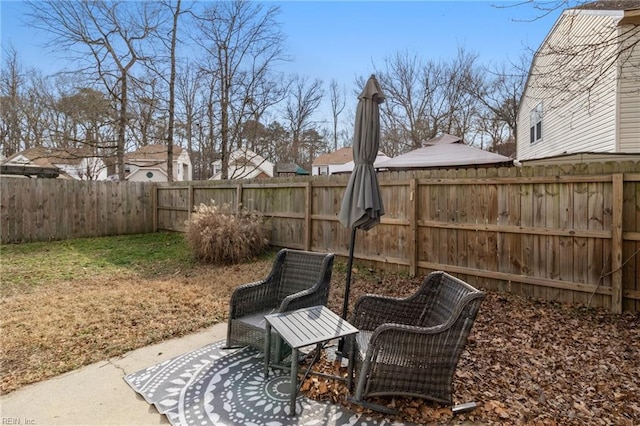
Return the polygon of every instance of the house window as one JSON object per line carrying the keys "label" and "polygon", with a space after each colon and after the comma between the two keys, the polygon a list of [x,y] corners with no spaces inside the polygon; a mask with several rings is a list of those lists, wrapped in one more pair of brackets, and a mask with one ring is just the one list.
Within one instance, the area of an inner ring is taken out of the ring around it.
{"label": "house window", "polygon": [[318,174],[321,175],[328,175],[329,173],[329,166],[319,166],[318,169]]}
{"label": "house window", "polygon": [[530,143],[534,143],[542,140],[542,129],[543,109],[543,105],[541,101],[530,113]]}

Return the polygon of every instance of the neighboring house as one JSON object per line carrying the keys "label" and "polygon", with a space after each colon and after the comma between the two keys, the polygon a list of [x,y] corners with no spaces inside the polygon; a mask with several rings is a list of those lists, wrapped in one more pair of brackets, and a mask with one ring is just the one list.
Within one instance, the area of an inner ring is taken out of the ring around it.
{"label": "neighboring house", "polygon": [[333,173],[333,169],[338,166],[341,166],[353,160],[352,147],[345,147],[339,149],[336,151],[324,154],[315,159],[312,165],[312,176],[323,175],[328,175]]}
{"label": "neighboring house", "polygon": [[301,167],[294,163],[277,163],[275,166],[275,172],[277,177],[285,177],[306,176],[310,173]]}
{"label": "neighboring house", "polygon": [[[331,167],[331,174],[344,174],[352,172],[355,164],[353,160],[341,165],[336,165]],[[383,153],[379,151],[376,158],[374,162],[374,167],[376,167],[383,162],[392,159]]]}
{"label": "neighboring house", "polygon": [[376,165],[376,169],[393,171],[400,170],[446,168],[466,168],[512,166],[514,162],[511,158],[477,148],[465,144],[461,138],[446,133],[438,137],[422,143],[423,147],[380,163]]}
{"label": "neighboring house", "polygon": [[[268,161],[264,158],[256,153],[248,149],[240,149],[232,152],[229,157],[229,164],[227,172],[228,179],[240,179],[269,178],[274,177],[274,164]],[[222,160],[218,160],[213,163],[214,173],[210,180],[222,180]]]}
{"label": "neighboring house", "polygon": [[575,153],[640,153],[640,1],[597,1],[563,12],[534,56],[519,108],[517,127],[517,158],[522,161]]}
{"label": "neighboring house", "polygon": [[[133,152],[125,154],[125,179],[129,181],[167,182],[167,163],[168,153],[167,146],[163,145],[146,145]],[[187,181],[192,180],[192,166],[190,158],[187,151],[178,146],[173,146],[173,181]]]}
{"label": "neighboring house", "polygon": [[[88,150],[79,148],[67,149],[60,149],[37,147],[20,152],[11,156],[3,163],[4,169],[8,169],[18,171],[21,166],[24,171],[23,175],[46,175],[48,177],[54,177],[52,171],[58,169],[57,177],[66,179],[83,180],[107,180],[107,169],[105,163],[102,158],[93,155]],[[42,173],[38,172],[40,169]]]}

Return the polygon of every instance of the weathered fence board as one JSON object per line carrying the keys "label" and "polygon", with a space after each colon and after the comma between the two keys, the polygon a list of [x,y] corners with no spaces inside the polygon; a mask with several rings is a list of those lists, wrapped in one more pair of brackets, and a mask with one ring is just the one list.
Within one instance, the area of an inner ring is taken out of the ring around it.
{"label": "weathered fence board", "polygon": [[26,179],[10,177],[3,177],[0,181],[0,201],[1,235],[2,243],[14,243],[57,240],[73,238],[152,232],[154,208],[152,197],[154,186],[146,183],[114,182],[93,182],[56,179]]}

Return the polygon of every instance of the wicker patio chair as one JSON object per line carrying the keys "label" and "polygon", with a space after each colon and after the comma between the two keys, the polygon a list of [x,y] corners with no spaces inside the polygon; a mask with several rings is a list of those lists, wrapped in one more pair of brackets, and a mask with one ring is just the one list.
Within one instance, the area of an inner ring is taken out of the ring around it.
{"label": "wicker patio chair", "polygon": [[[317,305],[326,305],[328,297],[334,259],[333,254],[311,252],[287,249],[282,249],[277,254],[271,271],[267,278],[260,281],[243,285],[235,289],[231,297],[226,346],[230,348],[245,346],[251,346],[264,352],[265,324],[264,315],[271,313],[285,312]],[[292,350],[278,337],[271,349],[271,359],[278,361],[284,358]]]}
{"label": "wicker patio chair", "polygon": [[357,300],[350,322],[360,330],[357,336],[349,340],[351,353],[348,387],[355,383],[355,391],[349,401],[383,412],[395,412],[389,408],[364,401],[367,397],[386,395],[413,396],[428,399],[451,406],[453,402],[452,395],[452,381],[457,364],[485,294],[459,279],[441,271],[429,274],[415,294],[403,299],[372,295],[365,295]]}

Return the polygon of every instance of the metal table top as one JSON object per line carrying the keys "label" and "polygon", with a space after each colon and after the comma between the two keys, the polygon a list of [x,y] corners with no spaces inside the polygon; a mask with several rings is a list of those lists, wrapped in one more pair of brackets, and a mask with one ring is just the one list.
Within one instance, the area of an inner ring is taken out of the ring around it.
{"label": "metal table top", "polygon": [[354,327],[346,321],[324,306],[314,306],[312,307],[289,312],[266,315],[265,318],[273,328],[291,347],[295,349],[314,344],[320,343],[345,336],[357,333],[358,329]]}

